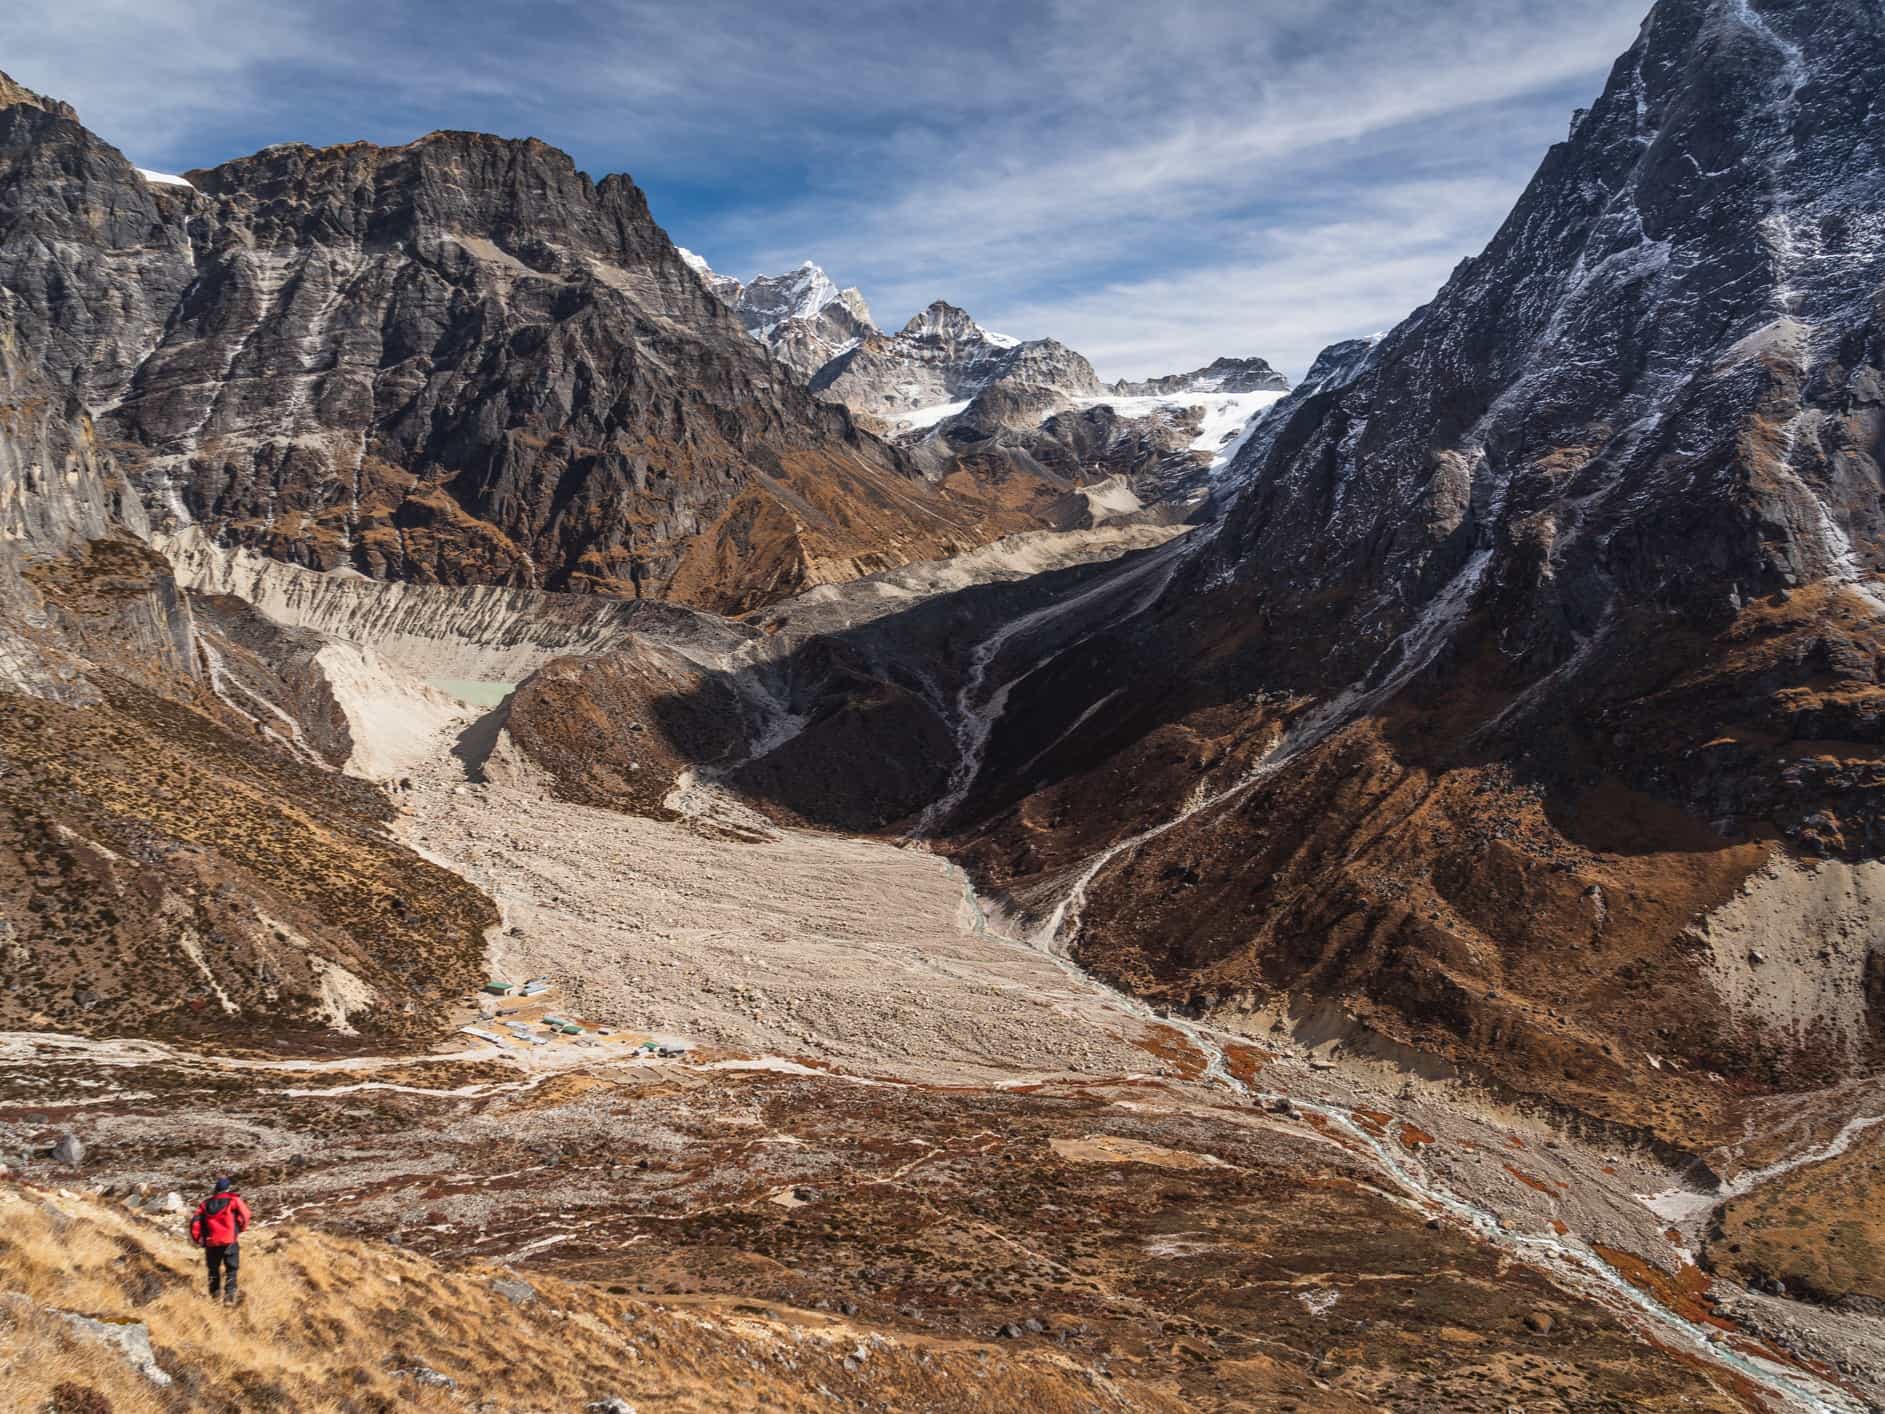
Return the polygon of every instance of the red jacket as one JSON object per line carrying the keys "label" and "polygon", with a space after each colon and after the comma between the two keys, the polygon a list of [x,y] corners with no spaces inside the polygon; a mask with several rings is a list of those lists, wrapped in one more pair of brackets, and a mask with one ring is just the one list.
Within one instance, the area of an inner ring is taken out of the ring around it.
{"label": "red jacket", "polygon": [[191,1241],[198,1246],[225,1246],[235,1244],[250,1222],[250,1213],[244,1201],[238,1193],[232,1191],[214,1196],[201,1203],[191,1221],[189,1232]]}

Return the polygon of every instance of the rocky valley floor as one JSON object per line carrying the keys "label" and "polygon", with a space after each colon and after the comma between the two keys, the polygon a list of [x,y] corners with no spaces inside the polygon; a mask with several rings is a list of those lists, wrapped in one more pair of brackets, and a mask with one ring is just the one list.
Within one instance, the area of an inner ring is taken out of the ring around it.
{"label": "rocky valley floor", "polygon": [[[0,1050],[0,1129],[27,1185],[102,1188],[142,1209],[222,1168],[239,1172],[266,1228],[374,1239],[492,1280],[569,1281],[660,1318],[799,1331],[818,1386],[838,1407],[957,1407],[896,1370],[926,1351],[970,1352],[996,1380],[1017,1379],[1015,1361],[1045,1361],[1083,1383],[1102,1406],[1283,1409],[1866,1408],[1885,1395],[1872,1322],[1761,1296],[1718,1306],[1694,1260],[1713,1206],[1705,1177],[1611,1136],[1577,1137],[1455,1081],[1379,1057],[1325,1016],[1235,1018],[1238,1032],[1150,1012],[1001,930],[945,862],[919,848],[778,828],[695,784],[674,821],[637,819],[556,800],[523,768],[468,753],[479,713],[467,709],[395,791],[397,836],[491,894],[503,920],[489,935],[493,976],[549,978],[555,1008],[589,1033],[541,1046],[462,1035],[429,1054],[381,1054],[347,1043],[269,1055],[17,1033]],[[751,1390],[673,1407],[789,1407],[770,1368]],[[466,997],[448,1003],[463,1024],[501,1028],[512,1002]],[[404,1358],[449,1371],[454,1352],[414,1331]],[[265,1237],[248,1269],[257,1289],[288,1279]],[[60,1166],[41,1152],[63,1132],[84,1136],[84,1162]],[[644,1036],[687,1046],[677,1059],[632,1050]],[[1809,1123],[1790,1149],[1830,1141]]]}

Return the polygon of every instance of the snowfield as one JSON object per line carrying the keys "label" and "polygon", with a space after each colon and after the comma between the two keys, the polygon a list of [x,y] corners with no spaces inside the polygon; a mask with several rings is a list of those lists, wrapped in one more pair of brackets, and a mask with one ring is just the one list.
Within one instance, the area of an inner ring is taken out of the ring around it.
{"label": "snowfield", "polygon": [[968,408],[971,400],[965,399],[958,401],[931,405],[896,414],[889,419],[895,431],[909,431],[926,430],[953,416],[960,414]]}
{"label": "snowfield", "polygon": [[1111,406],[1121,417],[1146,417],[1165,410],[1202,409],[1203,422],[1191,448],[1213,454],[1211,473],[1215,474],[1227,465],[1253,429],[1257,418],[1286,395],[1282,390],[1239,393],[1188,392],[1165,395],[1133,396],[1108,395],[1077,400],[1082,407]]}

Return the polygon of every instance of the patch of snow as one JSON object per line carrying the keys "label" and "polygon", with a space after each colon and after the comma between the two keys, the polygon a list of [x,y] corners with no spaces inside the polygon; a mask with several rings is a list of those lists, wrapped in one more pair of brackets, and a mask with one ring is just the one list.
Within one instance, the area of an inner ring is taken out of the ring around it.
{"label": "patch of snow", "polygon": [[1240,393],[1217,393],[1193,391],[1178,394],[1130,396],[1107,395],[1077,399],[1081,406],[1110,406],[1120,417],[1145,417],[1168,411],[1198,410],[1203,414],[1200,427],[1191,444],[1193,450],[1211,454],[1213,476],[1227,466],[1251,434],[1263,414],[1287,394],[1281,391],[1270,390]]}
{"label": "patch of snow", "polygon": [[969,407],[971,399],[920,407],[896,414],[890,419],[897,430],[912,431],[932,428],[942,421],[961,413]]}
{"label": "patch of snow", "polygon": [[145,169],[137,168],[136,173],[147,182],[156,185],[179,186],[194,190],[193,184],[181,176]]}

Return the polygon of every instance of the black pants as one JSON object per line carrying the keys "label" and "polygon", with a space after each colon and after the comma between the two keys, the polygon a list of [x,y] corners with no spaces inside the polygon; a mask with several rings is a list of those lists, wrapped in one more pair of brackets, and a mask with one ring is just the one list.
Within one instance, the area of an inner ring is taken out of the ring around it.
{"label": "black pants", "polygon": [[208,1272],[209,1294],[213,1299],[224,1292],[224,1275],[226,1271],[226,1299],[232,1300],[236,1299],[239,1262],[239,1244],[233,1243],[225,1245],[206,1245],[205,1250]]}

